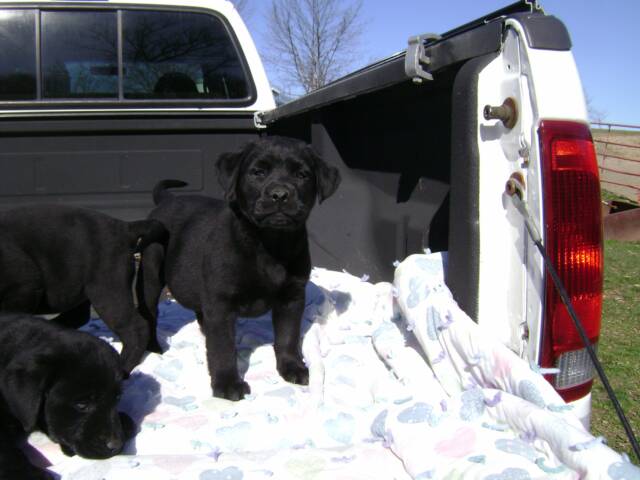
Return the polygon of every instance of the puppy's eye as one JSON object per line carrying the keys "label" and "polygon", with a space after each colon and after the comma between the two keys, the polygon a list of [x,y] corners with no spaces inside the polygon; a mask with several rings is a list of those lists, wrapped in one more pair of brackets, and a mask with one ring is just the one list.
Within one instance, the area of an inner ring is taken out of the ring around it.
{"label": "puppy's eye", "polygon": [[86,413],[92,410],[93,406],[91,402],[87,401],[78,401],[73,405],[75,409],[79,412],[84,413]]}
{"label": "puppy's eye", "polygon": [[266,170],[259,168],[253,168],[250,172],[250,174],[256,177],[261,178],[265,177],[266,175]]}
{"label": "puppy's eye", "polygon": [[297,178],[302,179],[306,179],[310,177],[310,173],[306,171],[300,170],[295,175]]}

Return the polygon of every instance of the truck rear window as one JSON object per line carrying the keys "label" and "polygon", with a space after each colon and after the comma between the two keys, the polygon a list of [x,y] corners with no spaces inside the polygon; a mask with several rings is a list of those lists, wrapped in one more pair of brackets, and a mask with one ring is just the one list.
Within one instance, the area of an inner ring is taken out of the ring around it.
{"label": "truck rear window", "polygon": [[91,100],[96,101],[131,102],[161,100],[247,100],[251,93],[245,68],[231,35],[221,19],[213,15],[197,12],[133,10],[76,10],[44,8],[0,11],[0,95],[0,102],[33,101],[39,102]]}
{"label": "truck rear window", "polygon": [[0,101],[9,100],[24,100],[35,99],[37,94],[36,79],[35,22],[35,12],[26,10],[9,11],[0,12],[0,57]]}
{"label": "truck rear window", "polygon": [[118,98],[117,12],[65,11],[41,11],[41,60],[43,80],[43,90],[42,95],[45,99]]}

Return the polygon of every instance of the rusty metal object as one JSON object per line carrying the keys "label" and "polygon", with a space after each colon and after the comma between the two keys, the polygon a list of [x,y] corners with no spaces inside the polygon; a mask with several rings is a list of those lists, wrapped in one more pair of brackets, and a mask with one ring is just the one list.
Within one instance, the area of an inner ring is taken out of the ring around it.
{"label": "rusty metal object", "polygon": [[512,196],[516,194],[522,199],[524,199],[525,185],[525,180],[523,174],[520,172],[514,172],[506,183],[505,188],[505,192],[508,196]]}
{"label": "rusty metal object", "polygon": [[516,102],[512,97],[508,97],[500,106],[496,106],[486,105],[483,110],[484,118],[487,120],[497,119],[501,121],[506,128],[511,129],[516,125],[518,118],[518,110]]}
{"label": "rusty metal object", "polygon": [[611,213],[603,216],[604,236],[606,239],[610,239],[626,241],[640,241],[640,207],[635,209],[627,210],[617,213]]}

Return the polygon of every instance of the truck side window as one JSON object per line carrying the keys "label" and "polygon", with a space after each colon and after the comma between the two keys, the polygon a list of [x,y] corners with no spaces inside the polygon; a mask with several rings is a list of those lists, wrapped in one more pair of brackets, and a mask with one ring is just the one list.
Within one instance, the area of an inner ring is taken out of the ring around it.
{"label": "truck side window", "polygon": [[43,93],[43,97],[49,99],[82,98],[118,98],[117,12],[64,11],[41,11]]}
{"label": "truck side window", "polygon": [[230,99],[246,98],[249,94],[246,78],[237,52],[223,23],[214,16],[192,12],[130,11],[124,10],[123,15],[123,29],[124,97],[128,99],[187,99],[191,98]]}
{"label": "truck side window", "polygon": [[36,68],[35,31],[35,12],[31,10],[3,10],[0,16],[0,61],[0,101],[29,100],[35,99],[37,94]]}

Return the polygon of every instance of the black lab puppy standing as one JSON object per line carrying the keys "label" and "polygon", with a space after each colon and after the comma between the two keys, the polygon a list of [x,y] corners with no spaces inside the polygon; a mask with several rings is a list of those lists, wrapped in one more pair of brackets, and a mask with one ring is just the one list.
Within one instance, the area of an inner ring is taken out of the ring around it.
{"label": "black lab puppy standing", "polygon": [[227,202],[201,196],[171,196],[165,188],[183,186],[183,182],[170,180],[159,183],[154,190],[154,200],[158,206],[149,217],[161,221],[169,231],[169,242],[163,247],[156,243],[145,250],[139,276],[138,295],[146,311],[141,310],[155,328],[158,297],[166,283],[178,302],[195,311],[206,339],[208,365],[214,396],[237,400],[250,392],[249,385],[238,375],[234,325],[238,316],[256,316],[271,310],[275,337],[274,346],[278,371],[286,381],[308,384],[308,371],[302,360],[299,343],[301,321],[305,302],[305,286],[309,277],[311,264],[305,223],[317,198],[320,202],[333,194],[340,182],[338,169],[329,166],[304,142],[283,137],[271,137],[250,142],[239,153],[223,154],[216,164]]}
{"label": "black lab puppy standing", "polygon": [[39,205],[18,208],[0,213],[0,311],[45,314],[63,312],[56,320],[61,324],[76,327],[88,322],[91,303],[103,320],[120,338],[123,344],[123,367],[128,374],[138,363],[149,345],[150,334],[148,324],[138,313],[134,304],[132,286],[135,268],[133,255],[140,237],[145,241],[160,237],[167,232],[157,221],[125,222],[91,210],[57,205]]}
{"label": "black lab puppy standing", "polygon": [[87,333],[68,329],[44,320],[23,315],[6,315],[0,315],[0,480],[27,480],[51,478],[47,472],[31,464],[18,445],[24,441],[27,434],[35,430],[42,431],[59,444],[67,455],[77,454],[83,457],[101,459],[118,454],[134,429],[130,417],[116,411],[123,375],[119,355],[107,343]]}

